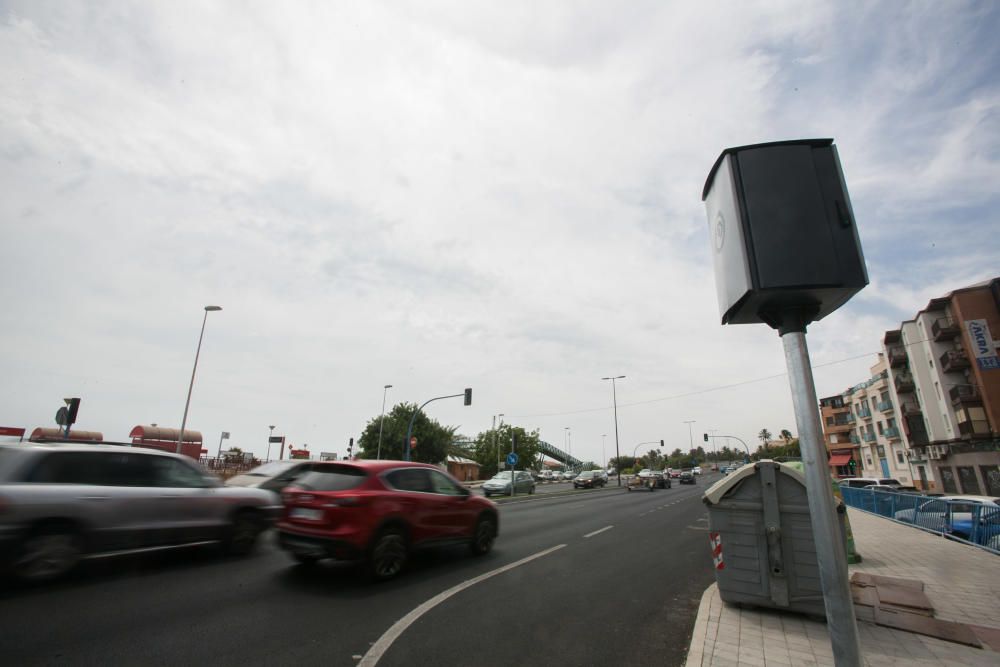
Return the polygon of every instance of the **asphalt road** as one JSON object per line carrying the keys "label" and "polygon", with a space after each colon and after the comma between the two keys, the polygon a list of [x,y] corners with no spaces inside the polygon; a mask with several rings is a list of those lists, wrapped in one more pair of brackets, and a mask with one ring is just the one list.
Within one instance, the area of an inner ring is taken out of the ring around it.
{"label": "asphalt road", "polygon": [[296,566],[267,539],[255,556],[236,560],[219,557],[213,550],[172,552],[153,557],[92,562],[72,579],[34,588],[9,588],[0,593],[0,655],[5,664],[144,664],[295,664],[410,666],[414,665],[643,664],[683,665],[700,597],[713,578],[707,533],[707,513],[700,499],[708,480],[700,479],[698,486],[631,492],[616,488],[505,501],[501,508],[501,535],[492,554],[472,559],[463,548],[417,554],[404,576],[385,584],[370,584],[354,566],[333,564],[311,569]]}

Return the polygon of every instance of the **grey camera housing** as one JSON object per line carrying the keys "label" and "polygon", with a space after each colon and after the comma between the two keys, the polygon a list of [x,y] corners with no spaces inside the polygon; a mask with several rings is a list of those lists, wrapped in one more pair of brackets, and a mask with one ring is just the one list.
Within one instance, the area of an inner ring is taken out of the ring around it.
{"label": "grey camera housing", "polygon": [[713,165],[703,190],[709,226],[720,315],[723,324],[766,323],[778,329],[789,313],[795,313],[803,325],[832,313],[869,282],[852,208],[833,139],[805,139],[726,148]]}

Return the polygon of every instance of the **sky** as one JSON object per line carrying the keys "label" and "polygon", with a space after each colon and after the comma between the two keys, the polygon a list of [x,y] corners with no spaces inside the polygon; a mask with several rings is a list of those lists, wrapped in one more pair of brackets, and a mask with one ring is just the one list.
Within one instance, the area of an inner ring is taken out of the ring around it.
{"label": "sky", "polygon": [[685,449],[705,432],[742,438],[754,449],[760,429],[797,433],[780,338],[765,325],[721,326],[701,187],[716,157],[726,147],[789,139],[831,137],[837,142],[871,282],[841,309],[808,329],[818,396],[832,395],[868,378],[884,333],[950,290],[1000,275],[1000,73],[1000,5],[990,2],[343,2],[0,2],[0,426],[50,427],[64,396],[83,399],[76,427],[120,441],[138,424],[180,427],[205,305],[222,306],[208,316],[187,421],[214,454],[224,430],[229,444],[264,455],[270,426],[296,446],[339,454],[381,410],[385,384],[387,406],[473,390],[472,407],[455,398],[428,404],[427,415],[473,438],[499,415],[586,460],[614,456],[615,424],[609,375],[617,375],[618,448],[624,456],[660,443]]}

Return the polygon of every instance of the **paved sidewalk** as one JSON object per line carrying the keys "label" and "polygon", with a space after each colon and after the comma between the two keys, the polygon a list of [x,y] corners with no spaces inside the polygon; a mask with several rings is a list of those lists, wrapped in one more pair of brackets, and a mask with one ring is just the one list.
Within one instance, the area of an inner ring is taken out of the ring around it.
{"label": "paved sidewalk", "polygon": [[[849,518],[862,562],[848,567],[852,574],[856,572],[919,580],[925,582],[925,592],[935,607],[935,617],[946,620],[1000,628],[1000,556],[851,508]],[[829,634],[825,623],[797,614],[765,609],[748,610],[722,603],[714,583],[703,594],[686,663],[688,667],[797,666],[801,665],[834,666]],[[961,665],[989,667],[1000,665],[1000,653],[972,647],[858,621],[864,664],[874,667],[891,666],[930,666]]]}

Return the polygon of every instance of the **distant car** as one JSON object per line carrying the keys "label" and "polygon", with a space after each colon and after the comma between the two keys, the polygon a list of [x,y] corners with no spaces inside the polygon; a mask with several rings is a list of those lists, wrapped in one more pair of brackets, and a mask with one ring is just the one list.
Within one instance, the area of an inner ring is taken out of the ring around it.
{"label": "distant car", "polygon": [[583,471],[573,481],[574,488],[593,488],[602,487],[607,483],[598,471]]}
{"label": "distant car", "polygon": [[702,473],[702,469],[700,466],[696,466],[692,469],[692,473],[695,475],[701,475]]}
{"label": "distant car", "polygon": [[711,466],[711,471],[715,472],[719,470],[719,466],[718,465],[713,463]]}
{"label": "distant car", "polygon": [[607,483],[609,479],[609,475],[606,471],[602,469],[599,469],[594,471],[597,475],[601,477],[605,484]]}
{"label": "distant car", "polygon": [[678,479],[681,475],[681,471],[676,469],[671,469],[669,473],[669,477],[673,479]]}
{"label": "distant car", "polygon": [[655,477],[656,473],[652,470],[647,468],[648,469],[641,469],[638,475],[641,478]]}
{"label": "distant car", "polygon": [[314,462],[297,460],[282,460],[266,463],[247,472],[233,477],[225,481],[226,486],[261,488],[278,493],[300,476],[312,468]]}
{"label": "distant car", "polygon": [[566,471],[562,473],[562,481],[570,481],[574,479],[577,475],[577,473],[570,471]]}
{"label": "distant car", "polygon": [[[483,484],[482,488],[484,495],[488,498],[492,495],[496,494],[503,495],[511,495],[511,470],[498,472],[494,477]],[[515,484],[515,493],[526,493],[531,494],[535,492],[536,484],[530,473],[523,471],[516,471]]]}
{"label": "distant car", "polygon": [[389,579],[402,572],[413,549],[438,545],[466,544],[474,556],[490,552],[498,533],[498,514],[496,504],[487,499],[475,496],[451,475],[432,465],[412,462],[377,460],[353,460],[319,464],[283,491],[285,511],[277,525],[279,545],[300,563],[307,565],[325,558],[364,562],[375,580]]}
{"label": "distant car", "polygon": [[542,470],[539,474],[539,481],[552,481],[552,472],[549,470]]}
{"label": "distant car", "polygon": [[692,471],[682,471],[679,476],[679,483],[684,484],[696,484],[696,479]]}
{"label": "distant car", "polygon": [[0,561],[14,576],[31,581],[51,580],[69,572],[83,559],[217,542],[233,554],[246,554],[253,549],[260,533],[269,527],[282,508],[273,492],[251,488],[229,487],[185,456],[156,450],[110,445],[61,444],[0,446]]}

